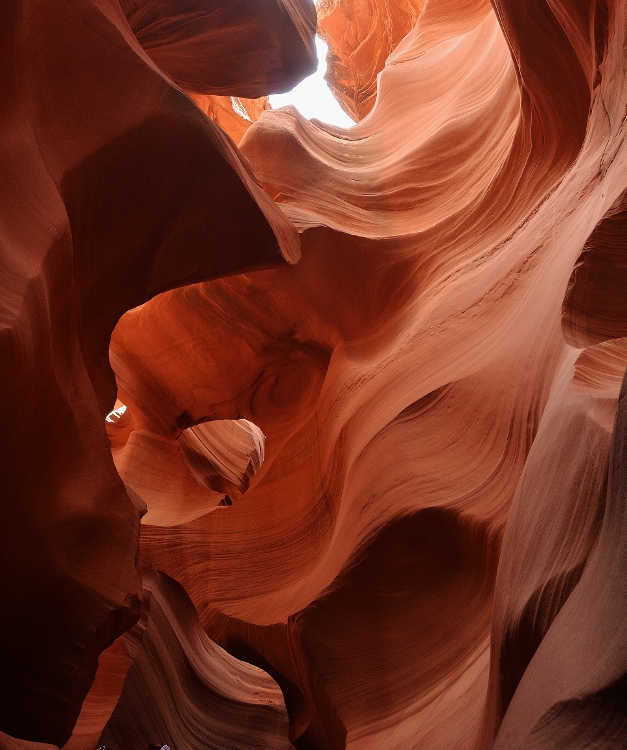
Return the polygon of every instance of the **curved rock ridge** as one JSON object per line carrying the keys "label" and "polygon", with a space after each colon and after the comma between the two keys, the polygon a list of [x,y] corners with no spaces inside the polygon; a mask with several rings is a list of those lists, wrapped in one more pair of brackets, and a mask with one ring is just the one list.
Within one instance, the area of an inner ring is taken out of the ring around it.
{"label": "curved rock ridge", "polygon": [[193,93],[254,98],[290,90],[303,78],[315,71],[317,62],[313,41],[316,25],[315,11],[310,2],[301,0],[222,0],[120,0],[120,5],[137,40],[150,57],[169,78],[184,90]]}
{"label": "curved rock ridge", "polygon": [[261,669],[234,658],[210,641],[201,628],[194,608],[181,586],[163,574],[146,570],[144,577],[144,592],[147,606],[140,622],[123,637],[133,661],[116,708],[99,742],[121,750],[135,750],[158,742],[192,750],[231,748],[235,750],[288,750],[291,746],[287,738],[288,725],[283,696],[277,684]]}
{"label": "curved rock ridge", "polygon": [[622,293],[627,277],[627,192],[624,192],[614,203],[589,237],[571,275],[563,307],[563,325],[565,337],[572,345],[583,347],[610,339],[623,337],[627,332],[627,307]]}
{"label": "curved rock ridge", "polygon": [[[0,621],[0,730],[19,738],[62,745],[68,740],[95,675],[99,655],[138,619],[141,599],[138,542],[142,502],[127,494],[113,464],[102,421],[115,402],[115,384],[108,360],[109,337],[120,315],[156,294],[179,285],[249,269],[295,261],[299,253],[297,231],[261,189],[232,141],[193,104],[167,73],[168,49],[184,42],[191,29],[180,26],[172,38],[161,37],[159,48],[165,69],[149,57],[133,33],[117,0],[8,0],[0,10],[0,135],[1,237],[0,356],[3,378],[0,430],[2,435],[1,524],[4,531],[0,584],[4,615]],[[254,97],[298,79],[311,64],[312,34],[306,37],[308,6],[295,3],[276,5],[279,24],[260,2],[253,4],[277,34],[272,53],[260,48],[255,59],[266,71],[254,81]],[[236,71],[223,85],[234,95],[245,93],[250,72]],[[241,14],[240,30],[248,24],[248,12]],[[185,12],[186,2],[167,6]],[[231,26],[237,26],[235,9],[231,8]],[[247,43],[237,33],[230,43]],[[216,32],[224,20],[213,16]]]}
{"label": "curved rock ridge", "polygon": [[[302,258],[297,266],[250,273],[168,292],[122,317],[111,339],[111,357],[122,401],[134,412],[138,427],[173,447],[182,429],[201,420],[249,419],[266,434],[265,462],[234,506],[189,518],[193,504],[173,492],[168,524],[144,518],[141,556],[185,586],[209,635],[233,654],[267,670],[283,689],[294,747],[447,750],[518,746],[558,747],[592,716],[599,748],[614,748],[621,729],[622,651],[615,645],[611,664],[598,663],[578,705],[575,692],[552,690],[551,665],[563,659],[555,627],[582,633],[585,609],[569,606],[584,588],[607,524],[605,496],[618,379],[622,375],[621,343],[586,339],[583,353],[564,340],[563,305],[575,263],[625,189],[626,3],[571,4],[429,0],[380,73],[376,103],[368,116],[347,131],[303,120],[294,109],[264,112],[239,143],[261,185],[301,231]],[[596,648],[620,629],[620,587],[615,605],[598,603]],[[572,669],[588,661],[573,639],[565,641]],[[606,574],[619,588],[619,563]],[[618,528],[604,545],[621,544]],[[577,302],[582,327],[588,309]],[[605,612],[612,625],[598,626]]]}
{"label": "curved rock ridge", "polygon": [[588,347],[581,352],[575,364],[573,376],[573,390],[606,399],[618,399],[627,362],[627,340],[619,338],[610,340]]}

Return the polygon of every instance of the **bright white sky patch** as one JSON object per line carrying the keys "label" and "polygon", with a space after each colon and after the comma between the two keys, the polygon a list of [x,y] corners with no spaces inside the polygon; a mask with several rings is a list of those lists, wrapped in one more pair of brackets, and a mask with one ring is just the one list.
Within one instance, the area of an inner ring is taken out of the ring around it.
{"label": "bright white sky patch", "polygon": [[112,423],[116,422],[126,412],[127,408],[125,404],[120,404],[120,406],[116,408],[106,416],[106,421]]}
{"label": "bright white sky patch", "polygon": [[301,82],[291,92],[269,96],[271,107],[278,108],[290,104],[296,107],[301,114],[308,119],[316,118],[323,122],[346,128],[355,124],[353,120],[343,111],[335,99],[323,78],[326,68],[326,61],[327,45],[316,35],[316,45],[319,64],[316,72]]}

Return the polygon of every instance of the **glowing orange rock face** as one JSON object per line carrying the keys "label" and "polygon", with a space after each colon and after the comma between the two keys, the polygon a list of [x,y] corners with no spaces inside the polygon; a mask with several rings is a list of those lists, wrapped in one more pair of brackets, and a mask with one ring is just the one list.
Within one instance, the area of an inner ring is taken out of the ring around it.
{"label": "glowing orange rock face", "polygon": [[[289,111],[265,113],[240,142],[259,181],[301,230],[302,258],[298,265],[170,292],[122,318],[112,338],[112,360],[123,397],[146,430],[173,444],[189,420],[249,418],[266,434],[266,461],[239,502],[196,517],[177,530],[144,520],[142,555],[185,585],[210,636],[234,654],[270,671],[287,695],[291,743],[323,748],[491,747],[503,721],[502,747],[558,743],[577,724],[573,718],[549,720],[562,704],[576,715],[573,673],[549,702],[540,700],[551,667],[540,659],[544,642],[559,662],[559,644],[549,633],[575,590],[595,586],[584,574],[604,524],[606,482],[617,378],[624,369],[620,347],[581,355],[567,346],[562,329],[562,303],[574,265],[586,241],[625,189],[624,110],[613,87],[625,91],[623,6],[583,17],[565,7],[525,14],[507,4],[429,2],[380,75],[378,101],[368,118],[349,131],[313,126]],[[607,701],[607,713],[594,721],[621,722],[618,706],[625,655],[615,648],[616,673],[585,661],[592,686],[586,716],[595,712],[597,694]],[[612,637],[620,640],[621,620],[614,605],[607,610]],[[622,561],[604,572],[621,591]]]}
{"label": "glowing orange rock face", "polygon": [[320,0],[317,5],[319,34],[329,46],[325,79],[343,109],[356,121],[361,119],[371,111],[375,101],[377,90],[377,76],[383,68],[388,57],[405,35],[413,28],[426,0]]}
{"label": "glowing orange rock face", "polygon": [[[619,391],[627,361],[622,288],[627,149],[625,143],[627,4],[428,0],[385,62],[371,114],[349,130],[309,123],[292,110],[265,112],[245,131],[238,151],[167,76],[201,96],[228,95],[210,89],[212,67],[196,57],[198,40],[207,39],[207,17],[156,3],[126,9],[143,50],[112,8],[99,33],[119,28],[125,51],[119,80],[152,87],[125,115],[82,127],[84,156],[58,181],[73,288],[50,259],[45,296],[22,288],[29,323],[14,327],[25,359],[35,321],[44,320],[39,392],[19,370],[8,390],[31,410],[11,422],[6,464],[24,514],[2,506],[12,529],[3,594],[16,614],[2,641],[20,699],[3,694],[2,730],[57,743],[65,739],[95,671],[81,672],[81,653],[94,654],[126,630],[104,659],[71,743],[89,742],[99,726],[88,715],[111,716],[101,740],[125,750],[160,741],[195,750],[207,746],[382,750],[615,748],[625,735],[624,693],[627,670],[625,516],[627,406]],[[41,173],[76,136],[60,126],[28,152]],[[27,472],[23,457],[32,444],[51,450],[48,471]],[[120,399],[107,424],[110,454],[101,422],[115,401],[104,349],[115,323],[108,352]],[[363,29],[378,28],[365,12],[341,37],[363,40]],[[69,325],[68,298],[78,311],[75,338],[57,335],[55,326]],[[285,2],[284,10],[302,40],[304,8]],[[277,16],[261,3],[242,28]],[[228,96],[259,96],[257,77]],[[38,702],[52,693],[65,699],[58,709]],[[77,507],[86,525],[60,522]],[[88,101],[92,115],[105,105],[101,92]],[[245,59],[235,59],[233,69],[250,72]],[[258,76],[274,81],[270,61]],[[63,110],[83,98],[59,98]],[[105,638],[97,623],[114,620]],[[102,4],[86,6],[97,20]],[[83,43],[83,26],[70,39]]]}
{"label": "glowing orange rock face", "polygon": [[189,94],[201,109],[206,114],[219,125],[221,129],[225,132],[238,144],[252,123],[258,119],[262,112],[271,108],[267,96],[256,99],[249,99],[234,97]]}

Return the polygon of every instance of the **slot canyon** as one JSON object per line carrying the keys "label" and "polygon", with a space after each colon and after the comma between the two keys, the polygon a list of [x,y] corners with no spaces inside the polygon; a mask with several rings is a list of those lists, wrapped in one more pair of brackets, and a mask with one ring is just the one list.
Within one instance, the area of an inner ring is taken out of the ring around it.
{"label": "slot canyon", "polygon": [[[81,0],[3,0],[0,4],[0,529],[0,750],[142,750],[161,742],[177,750],[627,750],[627,345],[627,0]],[[316,33],[328,44],[327,85],[355,124],[347,129],[304,117],[292,106],[272,110],[268,96],[290,90],[316,69]]]}

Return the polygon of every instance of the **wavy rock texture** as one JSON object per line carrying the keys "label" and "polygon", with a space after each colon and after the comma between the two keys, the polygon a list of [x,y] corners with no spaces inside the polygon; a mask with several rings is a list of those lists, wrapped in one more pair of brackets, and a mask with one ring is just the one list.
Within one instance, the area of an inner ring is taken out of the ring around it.
{"label": "wavy rock texture", "polygon": [[177,441],[185,463],[197,482],[211,489],[222,490],[238,497],[248,489],[252,477],[257,472],[264,460],[264,436],[257,426],[246,420],[220,420],[200,424],[183,430]]}
{"label": "wavy rock texture", "polygon": [[[168,77],[169,47],[176,47],[175,59],[193,53],[181,42],[225,29],[229,48],[246,47],[250,40],[249,14],[239,17],[231,4],[227,26],[220,13],[194,15],[192,33],[178,14],[185,4],[158,4],[158,19],[148,4],[126,8],[133,17],[135,36],[117,0],[21,0],[3,3],[0,12],[2,275],[0,360],[3,364],[1,524],[6,536],[2,546],[0,593],[4,613],[0,623],[0,730],[17,737],[61,745],[67,741],[96,672],[98,655],[138,619],[141,594],[138,542],[142,503],[128,496],[113,464],[102,420],[115,401],[115,381],[107,360],[110,333],[123,312],[176,285],[297,258],[297,232],[260,188],[232,143]],[[271,42],[272,54],[253,82],[245,65],[230,70],[229,80],[202,78],[202,92],[259,95],[287,85],[311,66],[312,39],[303,40],[311,10],[294,2],[286,6],[260,2],[253,33]],[[137,39],[145,39],[151,58]],[[202,76],[203,64],[192,75]]]}
{"label": "wavy rock texture", "polygon": [[132,750],[160,742],[172,747],[247,750],[255,748],[286,750],[290,747],[287,737],[288,721],[282,694],[277,684],[262,670],[234,658],[210,641],[203,631],[193,606],[181,586],[163,574],[147,571],[144,577],[144,592],[148,607],[140,622],[123,637],[133,661],[116,709],[100,741],[120,750]]}
{"label": "wavy rock texture", "polygon": [[289,90],[304,77],[316,69],[316,57],[313,44],[316,17],[310,4],[296,0],[257,0],[252,3],[244,0],[120,0],[120,5],[136,38],[151,59],[172,81],[183,89],[198,94],[240,96],[254,98]]}
{"label": "wavy rock texture", "polygon": [[[69,266],[97,280],[79,289],[77,338],[93,400],[100,395],[102,417],[115,403],[100,349],[117,321],[108,350],[118,389],[118,410],[107,426],[113,459],[135,508],[146,507],[139,544],[142,559],[162,573],[143,574],[150,614],[123,639],[133,664],[103,738],[128,748],[159,740],[185,746],[286,747],[328,750],[624,748],[625,719],[625,397],[617,395],[627,362],[621,280],[627,160],[627,4],[622,0],[577,3],[566,0],[428,0],[385,62],[372,111],[349,131],[306,121],[293,109],[265,112],[243,135],[239,153],[170,81],[202,96],[218,95],[228,72],[197,58],[198,45],[211,38],[205,14],[185,14],[169,3],[137,4],[126,10],[146,56],[128,30],[119,32],[156,96],[138,99],[148,110],[172,101],[167,127],[129,130],[127,113],[124,147],[89,155],[90,171],[71,187],[71,240],[92,263]],[[386,8],[405,18],[401,5],[354,5],[355,19],[337,32],[342,43],[376,50],[380,61],[397,40],[382,20]],[[139,599],[136,510],[126,525],[126,547],[88,545],[94,571],[132,570]],[[47,660],[28,673],[29,685],[56,684],[54,669],[73,639],[57,626],[38,647]],[[227,95],[255,97],[277,81],[271,64],[252,69],[235,53],[241,83]],[[58,441],[54,407],[42,399],[46,442],[67,452],[68,482],[77,482],[76,440]],[[111,167],[130,163],[148,210],[125,188],[115,192]],[[283,29],[263,3],[241,26],[254,60],[266,42],[248,36],[262,18]],[[66,737],[31,700],[19,714],[37,717],[38,738],[56,742]],[[305,11],[285,2],[294,29],[285,40],[302,39]],[[238,679],[265,689],[271,703],[262,711]],[[41,578],[43,552],[28,558],[26,587]],[[229,167],[207,169],[203,149],[208,142]],[[294,226],[300,231],[301,261],[292,267],[274,259],[297,256]],[[13,631],[37,638],[25,613]],[[54,494],[45,519],[67,506]],[[251,424],[246,441],[234,426],[241,419]],[[149,133],[160,146],[144,158]],[[105,431],[89,422],[92,443]],[[72,705],[76,713],[92,675]],[[141,249],[144,266],[127,262]],[[233,33],[226,9],[224,39]]]}
{"label": "wavy rock texture", "polygon": [[[301,230],[302,258],[299,265],[168,292],[123,317],[112,337],[111,357],[123,401],[142,430],[162,445],[173,444],[180,430],[208,419],[249,419],[266,434],[266,461],[235,505],[188,520],[185,506],[165,524],[143,525],[142,556],[185,585],[210,636],[233,653],[267,670],[283,688],[294,746],[329,748],[470,748],[492,745],[503,720],[498,746],[529,743],[523,678],[565,604],[580,587],[606,515],[604,500],[617,377],[623,372],[620,351],[575,351],[563,340],[562,305],[577,258],[605,215],[614,216],[625,185],[625,5],[489,4],[434,1],[425,5],[414,27],[386,61],[372,113],[348,132],[306,122],[292,110],[265,113],[240,142],[260,182]],[[622,655],[616,652],[615,673],[599,667],[598,689],[609,690],[607,733],[599,723],[599,746],[613,747]],[[558,711],[564,733],[577,709],[568,692],[538,704],[538,719]],[[528,696],[540,694],[561,651],[555,638],[552,653],[535,671]],[[131,439],[119,450],[153,460],[152,446],[134,447]],[[584,325],[581,296],[563,308]],[[182,477],[179,455],[170,450],[171,474]]]}

